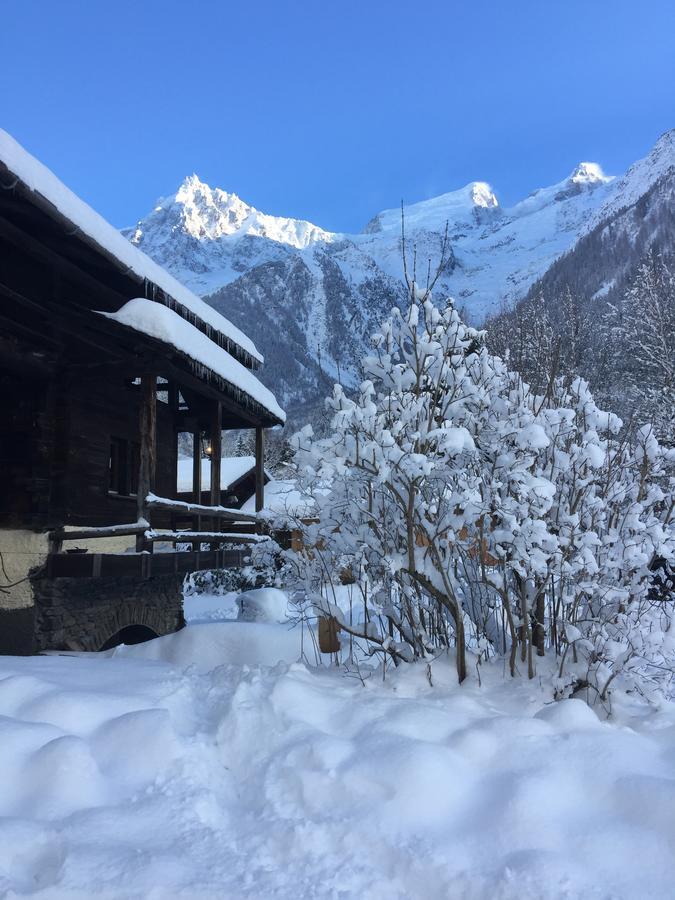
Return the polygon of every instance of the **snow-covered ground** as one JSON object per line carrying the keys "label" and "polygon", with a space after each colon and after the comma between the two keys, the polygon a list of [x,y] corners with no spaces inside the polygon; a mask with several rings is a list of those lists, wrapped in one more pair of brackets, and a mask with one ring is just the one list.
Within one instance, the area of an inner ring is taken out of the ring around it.
{"label": "snow-covered ground", "polygon": [[339,669],[299,663],[302,634],[284,625],[231,621],[236,612],[233,596],[187,598],[190,625],[179,634],[107,654],[0,659],[0,896],[155,898],[457,898],[489,900],[512,898],[672,898],[675,872],[675,713],[670,706],[654,712],[615,697],[615,723],[602,722],[580,699],[550,703],[542,681],[511,683],[500,668],[481,667],[482,688],[475,676],[460,689],[448,661],[422,666],[358,678]]}

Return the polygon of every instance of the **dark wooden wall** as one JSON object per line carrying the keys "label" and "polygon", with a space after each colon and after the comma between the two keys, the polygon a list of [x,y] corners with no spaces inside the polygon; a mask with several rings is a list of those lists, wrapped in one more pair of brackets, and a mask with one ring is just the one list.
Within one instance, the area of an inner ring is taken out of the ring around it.
{"label": "dark wooden wall", "polygon": [[48,412],[48,383],[27,377],[19,377],[6,372],[0,372],[0,393],[3,409],[0,419],[0,525],[7,527],[44,527],[48,521],[51,468],[51,455],[53,444],[52,424]]}
{"label": "dark wooden wall", "polygon": [[[0,526],[45,530],[66,524],[99,526],[136,521],[136,500],[109,494],[110,437],[139,441],[139,390],[130,387],[123,376],[153,372],[179,383],[195,428],[209,428],[215,401],[226,405],[225,427],[242,428],[257,423],[249,411],[196,374],[191,363],[159,341],[109,321],[96,311],[116,311],[130,298],[154,291],[87,244],[77,230],[55,218],[21,191],[12,189],[9,179],[0,191],[0,397],[3,411],[0,420]],[[176,463],[176,422],[167,404],[157,402],[157,470],[154,491],[161,496],[174,496]],[[162,528],[171,524],[169,514],[158,514],[152,523]]]}
{"label": "dark wooden wall", "polygon": [[[136,499],[109,493],[109,466],[111,437],[134,442],[139,440],[139,390],[122,379],[83,379],[67,385],[54,379],[28,378],[7,372],[0,372],[0,396],[4,397],[4,413],[0,420],[0,526],[40,530],[65,524],[101,526],[136,521]],[[157,470],[155,492],[161,496],[175,496],[176,450],[176,433],[172,414],[167,404],[157,402]],[[168,516],[155,524],[168,525]]]}
{"label": "dark wooden wall", "polygon": [[[101,380],[79,385],[70,395],[69,421],[67,430],[68,460],[65,482],[67,498],[64,519],[65,524],[96,526],[136,521],[136,498],[109,494],[109,472],[110,442],[112,437],[139,443],[139,387],[129,385],[120,379],[111,381]],[[157,466],[155,491],[159,496],[174,497],[176,488],[177,442],[172,415],[167,404],[157,402]]]}

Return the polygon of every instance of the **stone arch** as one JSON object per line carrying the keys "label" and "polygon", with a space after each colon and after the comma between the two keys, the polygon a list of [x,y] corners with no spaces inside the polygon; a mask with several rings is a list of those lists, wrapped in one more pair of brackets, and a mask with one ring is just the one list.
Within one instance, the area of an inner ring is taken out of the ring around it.
{"label": "stone arch", "polygon": [[98,650],[105,651],[122,644],[131,645],[145,642],[153,639],[159,636],[157,632],[145,625],[133,624],[124,627],[109,638]]}
{"label": "stone arch", "polygon": [[[77,649],[94,652],[110,648],[121,642],[113,640],[118,636],[125,634],[135,636],[145,632],[145,640],[165,634],[173,628],[168,627],[166,612],[160,608],[145,606],[139,603],[122,603],[102,615],[98,614],[88,630],[80,636]],[[132,644],[139,641],[133,639]]]}
{"label": "stone arch", "polygon": [[35,578],[32,583],[35,606],[35,650],[98,651],[126,628],[147,629],[159,636],[177,631],[185,625],[182,603],[183,574],[176,573],[140,579],[134,576],[80,578]]}

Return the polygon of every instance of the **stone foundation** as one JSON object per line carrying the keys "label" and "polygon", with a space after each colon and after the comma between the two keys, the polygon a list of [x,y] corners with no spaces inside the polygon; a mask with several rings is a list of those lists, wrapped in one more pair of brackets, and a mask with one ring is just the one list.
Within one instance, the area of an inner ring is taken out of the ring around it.
{"label": "stone foundation", "polygon": [[129,626],[142,625],[159,635],[174,632],[184,626],[182,586],[184,576],[180,574],[154,576],[141,581],[135,577],[57,578],[32,577],[34,608],[34,646],[21,652],[39,652],[43,650],[66,650],[97,651],[122,629]]}

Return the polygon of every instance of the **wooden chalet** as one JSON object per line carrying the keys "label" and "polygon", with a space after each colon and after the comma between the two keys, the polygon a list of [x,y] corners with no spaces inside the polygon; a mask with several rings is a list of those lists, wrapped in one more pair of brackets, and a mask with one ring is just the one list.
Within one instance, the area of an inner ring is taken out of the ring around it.
{"label": "wooden chalet", "polygon": [[[248,544],[256,538],[256,518],[222,502],[220,466],[222,430],[254,428],[256,452],[253,473],[257,510],[264,502],[264,429],[283,424],[284,412],[254,374],[263,359],[245,335],[141,253],[9,137],[0,130],[0,385],[4,408],[0,423],[0,652],[28,653],[48,649],[96,649],[174,630],[183,624],[181,586],[185,572],[243,564]],[[208,442],[211,451],[210,484],[202,484],[200,454],[196,452],[190,496],[179,497],[177,478],[177,440],[185,432],[192,434],[196,449]]]}

